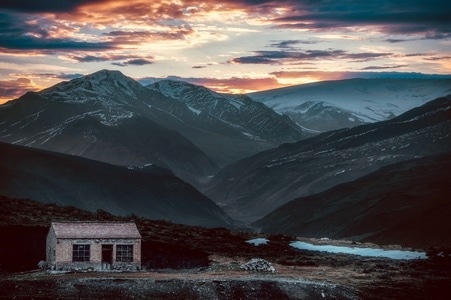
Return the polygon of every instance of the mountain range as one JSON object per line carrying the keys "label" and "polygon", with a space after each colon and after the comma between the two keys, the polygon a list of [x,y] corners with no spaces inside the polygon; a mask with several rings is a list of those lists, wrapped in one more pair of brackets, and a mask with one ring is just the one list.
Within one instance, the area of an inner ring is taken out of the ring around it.
{"label": "mountain range", "polygon": [[322,131],[334,130],[374,122],[387,120],[434,99],[451,94],[451,79],[408,79],[398,78],[376,79],[355,79],[317,82],[248,94],[251,99],[262,102],[279,113],[287,115],[300,125],[313,130]]}
{"label": "mountain range", "polygon": [[180,81],[164,80],[146,86],[149,89],[163,94],[167,97],[160,97],[151,105],[174,116],[178,120],[168,119],[165,115],[166,121],[162,120],[160,124],[180,132],[195,144],[217,163],[223,166],[266,149],[273,148],[283,143],[298,141],[314,135],[315,133],[300,127],[287,116],[280,115],[261,103],[252,100],[244,95],[229,95],[216,93],[204,87],[195,85]]}
{"label": "mountain range", "polygon": [[244,222],[252,222],[264,216],[273,210],[293,199],[322,192],[338,184],[351,181],[375,171],[384,166],[405,160],[451,151],[451,96],[434,100],[390,120],[324,133],[299,142],[282,145],[275,149],[265,151],[251,157],[241,160],[222,169],[202,191],[221,206],[231,217]]}
{"label": "mountain range", "polygon": [[215,174],[218,170],[218,165],[226,164],[285,142],[296,141],[311,135],[289,119],[276,113],[262,104],[246,98],[234,99],[229,96],[222,96],[204,88],[185,83],[165,82],[144,87],[134,80],[117,71],[102,70],[92,74],[66,82],[61,83],[37,93],[31,92],[0,107],[0,141],[58,152],[76,155],[105,162],[124,166],[145,165],[151,163],[170,169],[178,176],[194,184],[200,179]]}
{"label": "mountain range", "polygon": [[232,225],[232,221],[219,207],[193,187],[176,177],[169,171],[152,165],[136,168],[129,168],[112,165],[75,156],[3,143],[0,143],[0,172],[2,176],[0,183],[0,195],[22,199],[30,199],[43,203],[52,203],[65,206],[72,206],[90,211],[103,210],[116,215],[126,216],[134,214],[138,216],[156,220],[165,220],[177,223],[210,227],[228,227]]}

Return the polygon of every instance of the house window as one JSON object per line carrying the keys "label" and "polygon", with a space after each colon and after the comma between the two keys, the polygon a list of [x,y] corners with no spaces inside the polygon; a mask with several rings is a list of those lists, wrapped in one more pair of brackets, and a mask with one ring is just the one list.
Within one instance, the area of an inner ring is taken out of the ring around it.
{"label": "house window", "polygon": [[79,244],[77,245],[73,245],[73,254],[72,258],[73,262],[89,262],[90,258],[90,245],[83,245]]}
{"label": "house window", "polygon": [[133,260],[133,245],[116,245],[116,261],[119,262],[132,262]]}

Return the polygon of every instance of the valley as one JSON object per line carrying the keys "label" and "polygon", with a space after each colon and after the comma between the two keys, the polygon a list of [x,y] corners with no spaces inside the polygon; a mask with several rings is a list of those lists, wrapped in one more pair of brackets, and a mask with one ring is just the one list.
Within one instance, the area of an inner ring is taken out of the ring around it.
{"label": "valley", "polygon": [[[208,196],[221,206],[231,217],[244,222],[253,222],[280,206],[296,198],[317,194],[342,183],[349,182],[375,171],[382,167],[398,162],[435,154],[447,153],[451,152],[451,113],[450,96],[434,100],[420,107],[411,110],[391,120],[363,125],[356,127],[323,133],[299,142],[281,145],[277,148],[265,151],[232,164],[222,169],[202,190]],[[321,206],[316,206],[317,210],[322,211]]]}

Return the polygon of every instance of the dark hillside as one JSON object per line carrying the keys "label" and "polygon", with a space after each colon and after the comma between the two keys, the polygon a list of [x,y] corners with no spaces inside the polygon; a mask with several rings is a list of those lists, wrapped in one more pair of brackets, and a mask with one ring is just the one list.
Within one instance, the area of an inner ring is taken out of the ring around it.
{"label": "dark hillside", "polygon": [[390,165],[354,181],[342,184],[321,193],[307,197],[298,198],[281,207],[254,224],[269,233],[279,233],[320,238],[324,236],[337,239],[350,239],[360,241],[368,241],[380,244],[399,244],[406,246],[427,248],[432,246],[451,247],[451,236],[448,232],[451,228],[451,153],[441,155],[431,156]]}
{"label": "dark hillside", "polygon": [[22,199],[31,199],[44,203],[53,203],[64,206],[72,206],[92,212],[102,209],[116,215],[124,216],[133,214],[150,219],[159,220],[166,220],[177,223],[210,227],[221,227],[231,225],[231,220],[216,204],[196,190],[194,187],[175,176],[169,171],[150,165],[141,167],[127,168],[104,163],[80,157],[20,146],[0,143],[0,172],[2,176],[0,183],[0,194],[13,198]]}

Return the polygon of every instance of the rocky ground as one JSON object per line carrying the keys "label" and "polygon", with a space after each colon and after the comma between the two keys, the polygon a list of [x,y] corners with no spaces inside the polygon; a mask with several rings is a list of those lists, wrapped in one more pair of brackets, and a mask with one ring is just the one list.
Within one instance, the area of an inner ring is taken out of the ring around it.
{"label": "rocky ground", "polygon": [[315,261],[315,265],[288,264],[270,263],[275,272],[265,271],[245,270],[244,265],[250,261],[246,258],[237,256],[229,257],[209,255],[210,264],[206,267],[183,269],[158,269],[132,273],[103,273],[99,272],[81,273],[51,273],[40,271],[4,274],[0,280],[1,299],[447,299],[451,291],[450,260],[449,253],[437,255],[431,259],[419,261],[396,261],[388,259],[363,258],[345,255],[330,255],[314,252],[310,253],[300,253],[298,258],[310,257],[310,261]]}
{"label": "rocky ground", "polygon": [[346,286],[320,281],[313,281],[295,276],[296,272],[285,270],[275,274],[254,274],[242,271],[185,270],[176,272],[172,271],[129,273],[86,273],[50,275],[43,272],[39,272],[8,276],[0,281],[0,287],[3,293],[0,299],[8,299],[12,298],[21,299],[25,298],[46,299],[201,299],[351,299],[358,299],[357,290]]}

